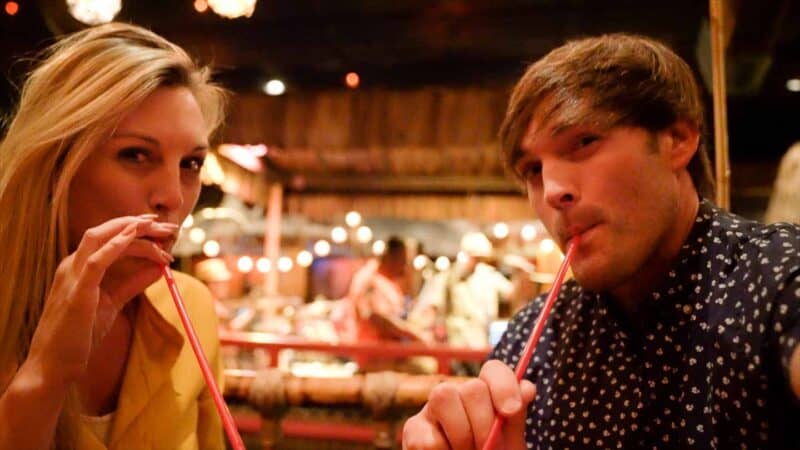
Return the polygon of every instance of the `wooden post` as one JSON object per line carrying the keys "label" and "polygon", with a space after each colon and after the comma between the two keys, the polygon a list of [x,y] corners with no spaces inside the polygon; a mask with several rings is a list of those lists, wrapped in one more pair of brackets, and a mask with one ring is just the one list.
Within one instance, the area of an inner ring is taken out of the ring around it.
{"label": "wooden post", "polygon": [[275,297],[278,293],[279,281],[279,273],[277,265],[280,254],[281,231],[280,229],[282,214],[282,199],[283,189],[281,183],[273,183],[269,189],[269,195],[267,208],[267,217],[264,244],[264,250],[265,256],[271,261],[271,270],[266,274],[265,281],[266,295]]}
{"label": "wooden post", "polygon": [[716,198],[717,205],[726,209],[730,209],[730,177],[726,101],[726,77],[725,66],[726,32],[727,19],[731,17],[730,5],[721,0],[710,0],[710,25],[713,89],[715,160]]}

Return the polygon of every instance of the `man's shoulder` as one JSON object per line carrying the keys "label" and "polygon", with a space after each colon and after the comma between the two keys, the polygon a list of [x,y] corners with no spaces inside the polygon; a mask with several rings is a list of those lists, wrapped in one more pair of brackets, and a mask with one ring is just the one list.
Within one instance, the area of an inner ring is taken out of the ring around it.
{"label": "man's shoulder", "polygon": [[800,225],[783,222],[768,224],[745,218],[723,210],[717,210],[712,218],[715,232],[719,239],[728,240],[732,247],[738,250],[759,255],[781,254],[800,261]]}

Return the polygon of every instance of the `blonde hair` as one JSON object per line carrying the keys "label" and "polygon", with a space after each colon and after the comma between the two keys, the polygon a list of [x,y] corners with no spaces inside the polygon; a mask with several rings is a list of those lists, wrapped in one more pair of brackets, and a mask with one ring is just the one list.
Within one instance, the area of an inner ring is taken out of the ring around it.
{"label": "blonde hair", "polygon": [[[211,135],[223,120],[225,92],[209,81],[211,71],[196,65],[182,49],[154,33],[134,25],[113,23],[84,30],[62,39],[44,52],[42,61],[30,74],[22,89],[16,113],[0,146],[0,231],[0,238],[5,250],[0,266],[4,279],[0,286],[0,374],[24,362],[58,263],[68,255],[68,193],[73,177],[83,161],[113,130],[128,113],[157,89],[164,86],[184,86],[192,92],[200,107]],[[58,437],[57,448],[69,447],[69,438]],[[59,424],[59,435],[72,426]]]}

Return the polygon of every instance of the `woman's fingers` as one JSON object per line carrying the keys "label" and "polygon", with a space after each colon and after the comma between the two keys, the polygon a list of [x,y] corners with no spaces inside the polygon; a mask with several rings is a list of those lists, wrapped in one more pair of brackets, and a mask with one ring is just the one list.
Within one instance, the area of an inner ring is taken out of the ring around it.
{"label": "woman's fingers", "polygon": [[87,289],[97,289],[99,286],[108,267],[127,249],[129,245],[135,238],[137,225],[136,223],[129,223],[121,232],[108,241],[97,250],[87,257],[83,267],[79,269],[80,273],[77,285],[77,292],[83,292]]}
{"label": "woman's fingers", "polygon": [[75,253],[75,262],[79,267],[83,265],[93,253],[100,249],[103,245],[121,232],[126,227],[132,224],[136,224],[136,236],[158,239],[175,237],[179,229],[179,225],[165,222],[155,222],[156,215],[149,214],[138,216],[128,216],[112,219],[86,231]]}
{"label": "woman's fingers", "polygon": [[103,246],[107,242],[115,236],[122,232],[125,228],[132,224],[144,224],[152,221],[158,216],[152,215],[144,215],[140,216],[127,216],[115,218],[102,223],[85,231],[75,253],[75,263],[78,267],[82,267],[91,255]]}

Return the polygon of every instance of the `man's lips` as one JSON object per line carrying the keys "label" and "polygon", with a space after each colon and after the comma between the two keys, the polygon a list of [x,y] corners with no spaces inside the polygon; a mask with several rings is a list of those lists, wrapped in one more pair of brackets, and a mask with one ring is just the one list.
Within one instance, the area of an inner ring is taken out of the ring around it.
{"label": "man's lips", "polygon": [[590,225],[572,225],[566,228],[565,232],[561,236],[562,242],[566,243],[576,236],[581,234],[581,237],[588,232],[595,228],[598,224],[592,224]]}

